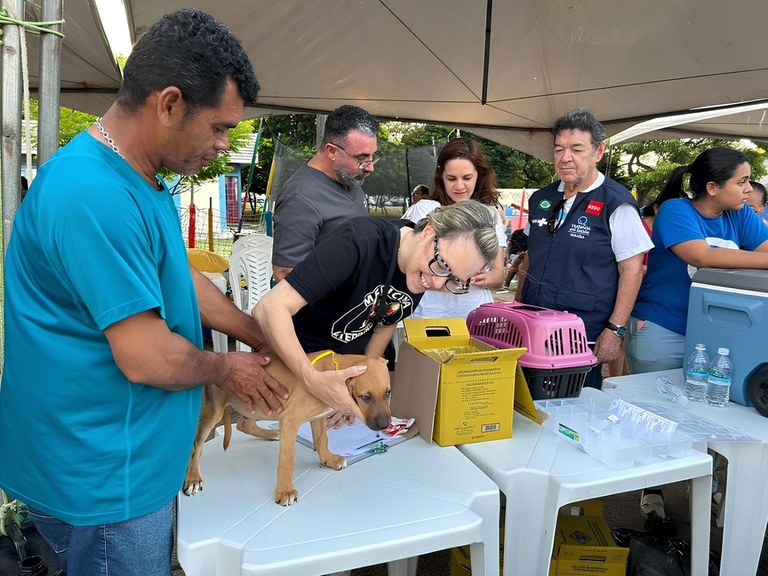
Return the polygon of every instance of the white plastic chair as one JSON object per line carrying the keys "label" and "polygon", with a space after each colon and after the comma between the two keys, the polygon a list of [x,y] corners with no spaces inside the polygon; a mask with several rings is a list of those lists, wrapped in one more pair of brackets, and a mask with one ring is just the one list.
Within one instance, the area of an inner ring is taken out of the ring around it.
{"label": "white plastic chair", "polygon": [[[271,262],[273,238],[265,235],[252,235],[239,239],[233,246],[233,251],[230,259],[229,280],[235,305],[241,310],[249,314],[252,309],[265,293],[270,289],[272,274]],[[235,348],[240,351],[251,351],[250,347],[238,341]],[[234,245],[247,238],[247,245],[235,247]]]}
{"label": "white plastic chair", "polygon": [[[211,330],[213,348],[214,352],[228,352],[228,338],[226,334],[215,330]],[[222,273],[215,273],[201,272],[225,295],[227,291],[227,279]]]}
{"label": "white plastic chair", "polygon": [[232,243],[231,254],[233,256],[242,249],[255,246],[263,246],[265,243],[265,238],[267,238],[271,245],[272,238],[265,235],[266,234],[248,234],[241,236]]}

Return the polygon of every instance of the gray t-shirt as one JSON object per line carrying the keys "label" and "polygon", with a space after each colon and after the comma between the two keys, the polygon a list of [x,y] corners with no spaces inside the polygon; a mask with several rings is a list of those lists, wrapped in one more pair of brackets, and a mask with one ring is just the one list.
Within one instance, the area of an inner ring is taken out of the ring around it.
{"label": "gray t-shirt", "polygon": [[274,209],[274,235],[272,263],[277,266],[295,268],[316,245],[342,223],[354,217],[368,215],[364,192],[358,183],[349,190],[317,169],[304,165],[293,174],[277,196]]}

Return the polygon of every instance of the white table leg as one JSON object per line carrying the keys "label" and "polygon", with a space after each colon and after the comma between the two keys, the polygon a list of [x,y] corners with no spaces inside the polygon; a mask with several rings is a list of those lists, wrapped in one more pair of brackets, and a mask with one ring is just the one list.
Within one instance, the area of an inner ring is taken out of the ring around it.
{"label": "white table leg", "polygon": [[764,442],[713,442],[708,446],[728,459],[721,563],[720,576],[742,576],[746,574],[756,574],[768,520],[768,485],[760,475],[760,470],[765,470],[768,465],[768,445]]}
{"label": "white table leg", "polygon": [[[505,525],[503,576],[525,576],[529,574],[547,575],[551,556],[558,511],[554,498],[549,497],[550,481],[548,475],[536,474],[525,474],[521,480],[515,483],[518,488],[524,486],[526,489],[507,494]],[[541,505],[550,501],[554,505]],[[472,560],[474,567],[474,556]]]}
{"label": "white table leg", "polygon": [[388,576],[416,576],[416,571],[418,560],[418,556],[415,557],[393,561],[388,563]]}
{"label": "white table leg", "polygon": [[689,504],[690,508],[691,528],[691,576],[707,576],[708,572],[710,528],[711,494],[711,475],[691,479],[691,495]]}

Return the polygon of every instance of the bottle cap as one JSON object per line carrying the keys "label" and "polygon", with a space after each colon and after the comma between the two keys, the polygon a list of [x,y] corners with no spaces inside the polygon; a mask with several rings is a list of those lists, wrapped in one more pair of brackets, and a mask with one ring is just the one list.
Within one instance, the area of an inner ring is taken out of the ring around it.
{"label": "bottle cap", "polygon": [[688,405],[690,401],[688,397],[684,395],[681,395],[677,397],[676,402],[681,406],[686,406]]}
{"label": "bottle cap", "polygon": [[718,354],[721,355],[729,355],[729,349],[724,347],[720,347],[722,348],[718,348]]}
{"label": "bottle cap", "polygon": [[706,349],[706,346],[702,343],[698,343],[695,345],[695,349],[700,349],[698,350]]}

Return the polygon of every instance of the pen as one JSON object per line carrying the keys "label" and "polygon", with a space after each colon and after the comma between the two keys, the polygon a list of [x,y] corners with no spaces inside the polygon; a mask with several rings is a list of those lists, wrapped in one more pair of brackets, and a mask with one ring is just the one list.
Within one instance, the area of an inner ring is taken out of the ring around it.
{"label": "pen", "polygon": [[383,439],[379,438],[377,438],[377,439],[362,445],[355,448],[356,451],[365,449],[373,446],[379,444],[383,443]]}

